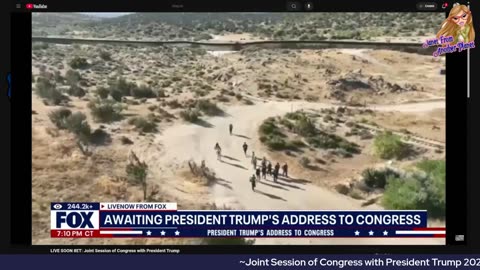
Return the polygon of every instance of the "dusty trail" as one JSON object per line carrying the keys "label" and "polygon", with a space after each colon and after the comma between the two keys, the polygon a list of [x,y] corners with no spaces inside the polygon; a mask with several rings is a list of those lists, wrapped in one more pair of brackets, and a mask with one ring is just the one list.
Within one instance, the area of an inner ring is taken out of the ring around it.
{"label": "dusty trail", "polygon": [[[207,118],[203,126],[191,124],[180,124],[167,129],[155,139],[155,145],[163,145],[163,150],[159,153],[141,153],[142,158],[146,159],[152,171],[151,175],[161,176],[165,171],[155,171],[159,168],[169,168],[174,169],[191,158],[198,162],[205,160],[207,166],[213,169],[219,178],[218,182],[212,186],[211,191],[214,202],[219,206],[225,206],[235,209],[262,209],[279,210],[294,209],[345,210],[382,209],[376,205],[361,208],[361,202],[318,186],[313,185],[308,180],[296,179],[294,175],[289,179],[281,179],[275,184],[270,177],[258,183],[255,193],[251,189],[249,178],[254,172],[250,161],[252,149],[255,153],[260,158],[267,154],[259,151],[260,147],[257,143],[257,130],[262,121],[268,117],[283,114],[292,110],[292,103],[282,102],[271,102],[263,103],[259,102],[254,106],[232,106],[226,109],[226,116]],[[257,239],[256,244],[390,244],[406,244],[416,242],[423,244],[444,244],[444,239],[424,239],[420,240],[408,239],[328,239],[279,239]],[[437,108],[440,104],[421,106],[395,105],[389,109],[410,111],[422,108],[426,110]],[[315,109],[333,107],[333,105],[298,102],[293,104],[294,109],[311,107]],[[218,161],[213,146],[218,142],[222,148],[222,160]],[[245,141],[250,146],[246,157],[243,152],[242,145]],[[233,135],[229,135],[228,127],[231,122],[234,126]],[[379,106],[383,110],[388,108]]]}

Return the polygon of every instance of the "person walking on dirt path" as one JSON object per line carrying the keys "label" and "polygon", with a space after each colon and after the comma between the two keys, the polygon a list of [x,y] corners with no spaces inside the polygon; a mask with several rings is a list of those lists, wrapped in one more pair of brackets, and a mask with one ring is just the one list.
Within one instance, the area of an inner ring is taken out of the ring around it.
{"label": "person walking on dirt path", "polygon": [[256,176],[259,181],[261,177],[261,172],[260,168],[257,168],[256,171]]}
{"label": "person walking on dirt path", "polygon": [[216,150],[217,155],[217,159],[220,160],[221,160],[221,148],[218,143],[219,142],[217,142],[214,148],[215,152]]}
{"label": "person walking on dirt path", "polygon": [[282,168],[283,172],[283,176],[287,177],[288,179],[288,167],[287,163],[285,163]]}
{"label": "person walking on dirt path", "polygon": [[276,163],[273,174],[274,182],[276,182],[278,178],[280,167],[280,165],[277,161],[277,165]]}
{"label": "person walking on dirt path", "polygon": [[253,169],[256,169],[257,167],[257,160],[255,156],[254,157],[253,155],[252,160]]}
{"label": "person walking on dirt path", "polygon": [[267,169],[268,176],[269,174],[271,177],[272,173],[272,166],[271,162],[268,162]]}
{"label": "person walking on dirt path", "polygon": [[246,142],[244,142],[243,147],[242,145],[244,152],[245,156],[247,156],[248,144],[247,146]]}
{"label": "person walking on dirt path", "polygon": [[276,182],[277,182],[279,171],[279,170],[275,168],[273,172],[273,181]]}
{"label": "person walking on dirt path", "polygon": [[231,123],[229,126],[229,131],[230,135],[232,135],[233,127],[233,126]]}
{"label": "person walking on dirt path", "polygon": [[254,173],[250,178],[251,185],[252,191],[255,191],[256,183],[256,178]]}
{"label": "person walking on dirt path", "polygon": [[266,179],[267,168],[266,165],[262,165],[262,166],[261,170],[263,179]]}
{"label": "person walking on dirt path", "polygon": [[266,168],[266,163],[267,161],[265,157],[263,157],[261,165],[262,165],[262,169],[265,165]]}

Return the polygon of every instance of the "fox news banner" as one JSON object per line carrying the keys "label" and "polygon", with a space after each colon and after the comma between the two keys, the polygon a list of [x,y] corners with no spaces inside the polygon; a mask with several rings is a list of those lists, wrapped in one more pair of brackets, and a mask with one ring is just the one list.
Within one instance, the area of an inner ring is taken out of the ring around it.
{"label": "fox news banner", "polygon": [[427,211],[421,211],[259,211],[177,210],[177,203],[66,203],[51,203],[51,237],[58,238],[88,238],[111,237],[445,237],[445,228],[427,228]]}

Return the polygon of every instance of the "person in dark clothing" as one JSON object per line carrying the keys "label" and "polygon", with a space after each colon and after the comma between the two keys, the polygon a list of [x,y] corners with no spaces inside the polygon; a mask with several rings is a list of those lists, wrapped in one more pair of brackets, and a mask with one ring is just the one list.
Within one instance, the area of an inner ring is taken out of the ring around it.
{"label": "person in dark clothing", "polygon": [[233,127],[232,123],[231,125],[230,123],[229,128],[230,135],[232,135]]}
{"label": "person in dark clothing", "polygon": [[274,171],[277,171],[278,174],[280,168],[280,164],[277,162],[275,166]]}
{"label": "person in dark clothing", "polygon": [[265,157],[263,158],[261,163],[262,167],[266,166],[267,161]]}
{"label": "person in dark clothing", "polygon": [[287,163],[285,163],[282,168],[283,170],[283,176],[287,177],[288,179],[288,167]]}
{"label": "person in dark clothing", "polygon": [[256,176],[259,181],[261,176],[261,172],[260,168],[257,168],[256,171]]}
{"label": "person in dark clothing", "polygon": [[266,179],[267,169],[266,165],[262,165],[262,170],[261,168],[262,174],[263,179]]}
{"label": "person in dark clothing", "polygon": [[242,147],[243,147],[243,150],[245,154],[245,157],[247,155],[248,145],[246,143],[245,141]]}
{"label": "person in dark clothing", "polygon": [[256,184],[256,180],[255,175],[252,175],[250,178],[251,185],[252,191],[255,191]]}
{"label": "person in dark clothing", "polygon": [[270,175],[271,177],[272,173],[272,164],[269,162],[268,161],[267,170],[268,175]]}
{"label": "person in dark clothing", "polygon": [[279,171],[276,169],[274,169],[273,174],[273,181],[276,182],[277,182]]}

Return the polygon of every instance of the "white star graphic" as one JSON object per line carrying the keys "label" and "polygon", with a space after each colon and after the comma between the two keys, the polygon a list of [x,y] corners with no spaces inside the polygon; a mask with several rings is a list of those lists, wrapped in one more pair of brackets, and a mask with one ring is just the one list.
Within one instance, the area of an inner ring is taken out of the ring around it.
{"label": "white star graphic", "polygon": [[176,232],[175,230],[175,235],[178,236],[179,236],[180,232],[177,230]]}
{"label": "white star graphic", "polygon": [[374,232],[373,231],[369,231],[369,235],[372,236],[373,236]]}
{"label": "white star graphic", "polygon": [[385,230],[383,233],[384,236],[387,236],[388,235],[388,231]]}
{"label": "white star graphic", "polygon": [[360,232],[358,230],[356,231],[355,232],[355,236],[359,236]]}
{"label": "white star graphic", "polygon": [[146,232],[147,236],[151,236],[152,232],[150,230]]}
{"label": "white star graphic", "polygon": [[161,233],[162,236],[165,236],[166,232],[165,234],[165,231],[162,230]]}

